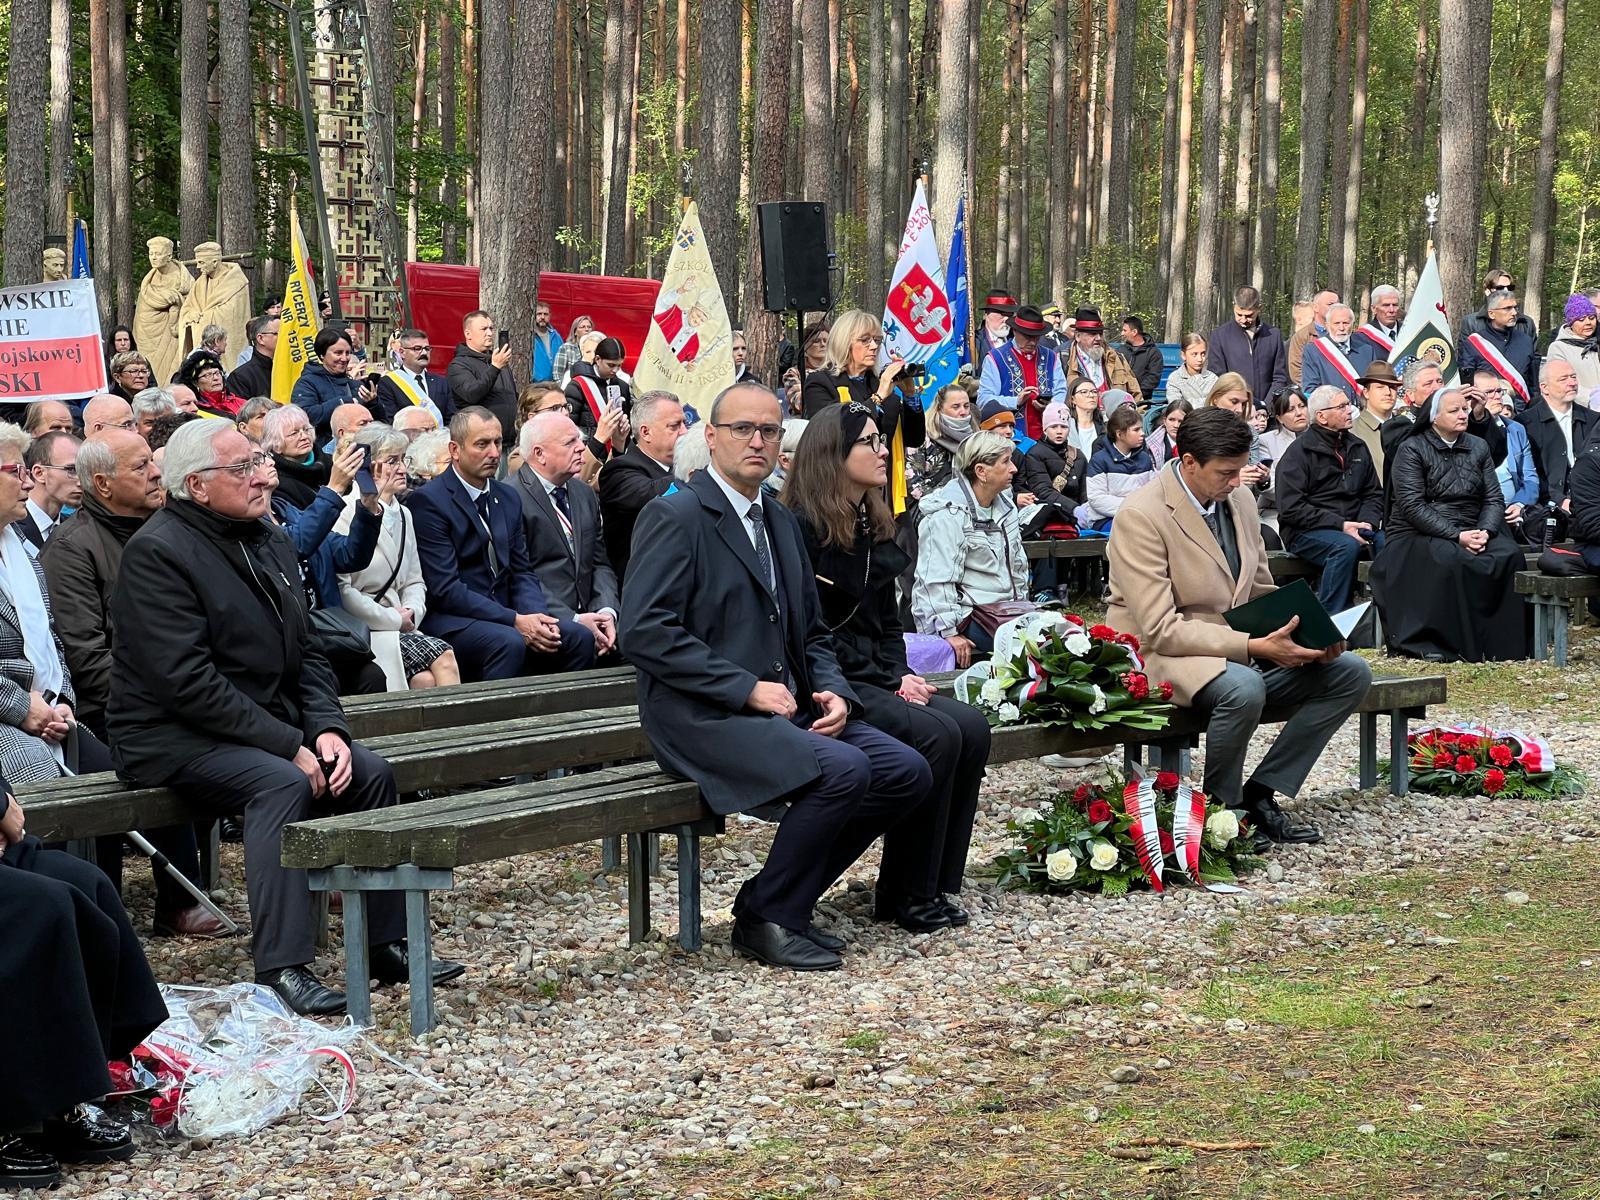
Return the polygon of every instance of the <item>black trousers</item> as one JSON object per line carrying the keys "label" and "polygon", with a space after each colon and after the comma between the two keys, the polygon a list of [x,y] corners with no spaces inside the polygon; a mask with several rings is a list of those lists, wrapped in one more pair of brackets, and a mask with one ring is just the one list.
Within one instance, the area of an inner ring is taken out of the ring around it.
{"label": "black trousers", "polygon": [[903,821],[919,819],[932,786],[928,763],[915,751],[863,721],[850,720],[837,738],[809,734],[822,774],[813,783],[786,798],[790,803],[762,870],[744,886],[734,904],[734,916],[748,915],[801,933],[811,922],[815,902],[878,837]]}
{"label": "black trousers", "polygon": [[[308,963],[314,958],[315,934],[312,899],[303,871],[287,869],[281,863],[281,831],[285,825],[337,812],[365,811],[397,804],[398,797],[392,771],[383,758],[352,742],[354,774],[342,797],[329,794],[314,802],[309,779],[290,761],[251,746],[220,746],[187,762],[171,780],[173,788],[224,813],[243,813],[246,883],[252,922],[252,947],[257,972]],[[404,935],[403,901],[399,893],[370,893],[368,907],[371,945],[396,941]]]}
{"label": "black trousers", "polygon": [[12,1131],[59,1114],[76,1103],[100,1098],[111,1089],[106,1062],[124,1056],[168,1015],[140,944],[111,883],[96,866],[59,851],[45,849],[30,835],[0,855],[0,979],[0,1027],[5,1030],[6,1052],[0,1055],[0,1132]]}
{"label": "black trousers", "polygon": [[879,888],[887,894],[922,899],[960,891],[991,740],[989,724],[977,709],[947,696],[934,696],[927,705],[911,704],[887,689],[852,681],[868,722],[916,750],[928,761],[933,785],[928,803],[911,820],[900,823],[885,833]]}

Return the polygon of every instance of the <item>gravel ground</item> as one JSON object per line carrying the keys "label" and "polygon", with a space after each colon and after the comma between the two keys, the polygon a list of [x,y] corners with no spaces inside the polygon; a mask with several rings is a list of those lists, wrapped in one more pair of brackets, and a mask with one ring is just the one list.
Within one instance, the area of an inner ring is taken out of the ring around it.
{"label": "gravel ground", "polygon": [[[249,1140],[150,1142],[131,1163],[71,1173],[55,1196],[200,1197],[332,1196],[433,1198],[575,1193],[620,1196],[708,1195],[662,1175],[682,1155],[755,1146],[774,1138],[825,1139],[841,1112],[855,1115],[858,1168],[892,1157],[897,1138],[935,1108],[977,1099],[1035,1034],[1039,992],[1060,998],[1051,1025],[1094,1043],[1126,1046],[1131,1062],[1153,1030],[1182,1026],[1222,1039],[1228,1032],[1173,1002],[1179,993],[1228,969],[1217,924],[1252,917],[1252,961],[1337,937],[1337,917],[1291,911],[1286,902],[1335,894],[1353,877],[1444,864],[1458,854],[1495,855],[1527,834],[1533,806],[1355,792],[1356,731],[1353,720],[1330,745],[1298,809],[1324,830],[1322,845],[1279,849],[1239,896],[1186,890],[1114,900],[1003,894],[974,879],[962,898],[974,917],[968,929],[914,937],[867,919],[874,864],[866,860],[822,903],[822,919],[851,941],[845,971],[818,976],[783,975],[729,955],[729,904],[771,838],[767,826],[739,821],[706,851],[705,953],[693,957],[677,950],[670,839],[652,899],[660,931],[655,942],[627,949],[624,880],[600,875],[598,848],[534,856],[464,872],[455,892],[435,896],[436,952],[470,964],[465,980],[440,990],[441,1029],[417,1042],[407,1036],[404,991],[379,992],[376,1042],[444,1090],[435,1093],[401,1070],[368,1056],[352,1113],[329,1125],[296,1114]],[[987,784],[970,862],[977,867],[1005,847],[1005,818],[1089,772],[1051,772],[1029,762],[997,770]],[[158,977],[174,982],[221,983],[250,977],[243,941],[149,944]],[[1561,758],[1600,779],[1600,754],[1586,713],[1567,704],[1515,720],[1548,732]],[[1592,801],[1581,799],[1558,817],[1555,838],[1600,835]],[[130,868],[136,922],[149,920],[148,883]],[[1441,718],[1511,721],[1503,712],[1441,713]],[[224,903],[242,913],[243,892],[227,891]],[[238,857],[229,858],[224,878],[239,883]],[[1563,678],[1581,696],[1590,681]],[[974,1134],[1004,1138],[1004,1126]]]}

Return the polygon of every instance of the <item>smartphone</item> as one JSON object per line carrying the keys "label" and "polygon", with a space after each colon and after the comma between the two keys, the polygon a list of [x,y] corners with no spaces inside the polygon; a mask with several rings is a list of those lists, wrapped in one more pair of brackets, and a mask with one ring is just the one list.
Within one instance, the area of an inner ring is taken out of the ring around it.
{"label": "smartphone", "polygon": [[372,446],[365,445],[361,447],[362,463],[355,475],[354,480],[362,496],[372,496],[377,494],[375,482],[371,473],[372,457]]}
{"label": "smartphone", "polygon": [[498,336],[497,345],[499,349],[504,349],[508,347],[510,342],[510,334],[509,330],[500,330]]}
{"label": "smartphone", "polygon": [[622,400],[620,388],[613,384],[607,386],[607,401],[608,407],[613,409],[621,407]]}

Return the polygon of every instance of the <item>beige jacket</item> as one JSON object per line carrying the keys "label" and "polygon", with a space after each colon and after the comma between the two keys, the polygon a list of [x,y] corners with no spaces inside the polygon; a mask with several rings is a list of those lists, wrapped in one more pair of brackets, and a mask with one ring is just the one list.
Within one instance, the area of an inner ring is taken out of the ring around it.
{"label": "beige jacket", "polygon": [[1226,504],[1232,516],[1241,565],[1237,582],[1231,577],[1223,552],[1171,466],[1163,469],[1155,482],[1130,496],[1117,515],[1108,549],[1111,597],[1106,623],[1139,638],[1151,682],[1171,681],[1176,704],[1188,706],[1203,687],[1223,672],[1227,661],[1248,664],[1248,635],[1230,629],[1220,614],[1274,589],[1254,498],[1247,486],[1236,489]]}

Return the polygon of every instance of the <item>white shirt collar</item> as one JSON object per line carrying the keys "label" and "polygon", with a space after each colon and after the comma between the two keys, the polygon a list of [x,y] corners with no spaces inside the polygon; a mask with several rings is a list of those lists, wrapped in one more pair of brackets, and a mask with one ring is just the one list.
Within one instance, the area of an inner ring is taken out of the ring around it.
{"label": "white shirt collar", "polygon": [[[543,485],[547,495],[553,494],[556,487],[566,485],[560,485],[546,478],[536,470],[530,466],[529,470]],[[570,484],[572,481],[568,479],[567,483]]]}
{"label": "white shirt collar", "polygon": [[56,522],[56,518],[51,517],[48,513],[37,505],[30,497],[26,502],[27,511],[42,535],[48,535]]}
{"label": "white shirt collar", "polygon": [[723,491],[734,511],[741,520],[746,520],[750,509],[760,507],[759,492],[756,500],[751,500],[735,489],[724,479],[713,464],[707,468],[709,475]]}
{"label": "white shirt collar", "polygon": [[458,480],[466,491],[470,500],[475,503],[478,498],[489,491],[488,487],[479,488],[469,484],[455,467],[450,468],[455,474]]}
{"label": "white shirt collar", "polygon": [[1183,477],[1178,460],[1174,461],[1171,468],[1186,496],[1194,507],[1203,517],[1211,515],[1216,509],[1216,502],[1214,501],[1209,505],[1202,505],[1189,488]]}

